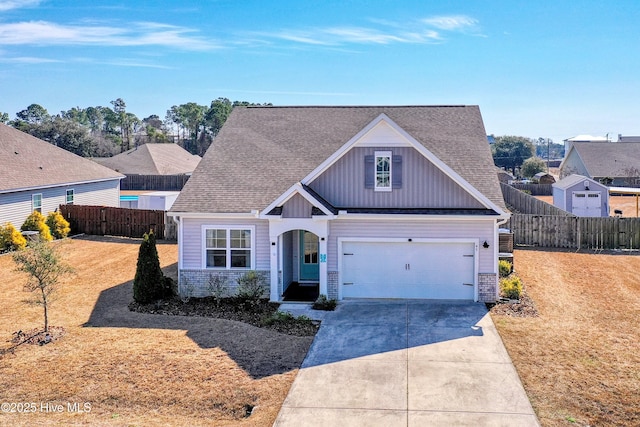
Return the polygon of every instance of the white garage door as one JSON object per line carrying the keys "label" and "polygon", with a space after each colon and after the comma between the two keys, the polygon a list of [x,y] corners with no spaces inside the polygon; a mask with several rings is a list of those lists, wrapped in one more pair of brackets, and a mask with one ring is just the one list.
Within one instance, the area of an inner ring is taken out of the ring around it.
{"label": "white garage door", "polygon": [[414,298],[437,299],[455,299],[474,300],[475,244],[455,242],[450,243],[386,242],[342,242],[342,297],[347,298]]}
{"label": "white garage door", "polygon": [[575,215],[585,217],[600,217],[602,209],[601,206],[601,192],[591,191],[574,191],[572,194],[572,213]]}

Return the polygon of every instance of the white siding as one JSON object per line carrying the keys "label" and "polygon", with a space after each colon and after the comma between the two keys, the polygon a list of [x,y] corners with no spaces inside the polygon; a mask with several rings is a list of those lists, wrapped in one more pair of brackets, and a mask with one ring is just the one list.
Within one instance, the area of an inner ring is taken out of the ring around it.
{"label": "white siding", "polygon": [[42,194],[42,213],[45,215],[58,209],[61,204],[66,204],[66,191],[70,189],[74,190],[74,204],[81,205],[119,206],[119,179],[101,182],[71,185],[12,193],[0,194],[0,225],[10,221],[16,228],[20,228],[26,217],[32,213],[32,194]]}
{"label": "white siding", "polygon": [[[403,220],[394,221],[376,220],[336,220],[330,222],[330,232],[328,242],[328,251],[327,258],[329,271],[337,271],[338,267],[337,239],[342,238],[421,238],[446,239],[450,238],[465,239],[478,239],[480,245],[479,252],[479,273],[491,273],[496,271],[497,261],[495,257],[495,220],[470,220],[458,221],[436,220],[423,221]],[[481,246],[485,240],[491,246],[486,249]]]}
{"label": "white siding", "polygon": [[192,218],[183,218],[183,227],[182,242],[178,243],[182,245],[182,269],[201,269],[203,264],[202,260],[203,252],[202,229],[202,225],[239,226],[255,226],[256,233],[255,238],[256,247],[255,249],[255,260],[256,264],[255,269],[262,270],[270,270],[270,252],[269,229],[268,220],[262,220],[230,219],[200,218],[196,219]]}

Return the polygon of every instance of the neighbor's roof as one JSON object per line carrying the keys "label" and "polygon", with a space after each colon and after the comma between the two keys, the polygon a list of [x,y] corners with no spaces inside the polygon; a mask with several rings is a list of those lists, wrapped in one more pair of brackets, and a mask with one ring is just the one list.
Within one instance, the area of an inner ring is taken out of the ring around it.
{"label": "neighbor's roof", "polygon": [[305,177],[375,119],[383,113],[494,203],[504,209],[504,204],[480,112],[478,106],[396,106],[386,107],[373,106],[369,107],[238,107],[234,109],[173,206],[172,212],[238,213],[264,209],[293,185]]}
{"label": "neighbor's roof", "polygon": [[626,143],[612,143],[601,144],[603,143],[582,143],[573,145],[572,148],[578,154],[590,176],[593,177],[620,177],[629,176],[629,172],[640,173],[640,143],[624,142]]}
{"label": "neighbor's roof", "polygon": [[109,168],[124,174],[155,175],[171,175],[190,174],[194,171],[201,159],[200,156],[193,155],[178,145],[173,143],[148,143],[108,158],[94,158],[93,160]]}
{"label": "neighbor's roof", "polygon": [[29,189],[68,184],[116,179],[122,179],[123,175],[30,135],[0,123],[0,192],[20,191]]}
{"label": "neighbor's roof", "polygon": [[577,136],[570,138],[569,138],[564,141],[579,142],[607,142],[609,141],[607,137],[598,136],[586,135],[577,135]]}

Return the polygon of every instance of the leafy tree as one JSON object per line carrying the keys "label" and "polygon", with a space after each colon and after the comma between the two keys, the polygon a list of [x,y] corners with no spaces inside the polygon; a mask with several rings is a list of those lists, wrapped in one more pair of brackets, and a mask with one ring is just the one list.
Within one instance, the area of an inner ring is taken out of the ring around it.
{"label": "leafy tree", "polygon": [[205,116],[206,124],[215,138],[222,126],[226,121],[234,106],[228,98],[219,98],[213,101],[212,100],[210,107]]}
{"label": "leafy tree", "polygon": [[5,124],[7,124],[9,121],[9,114],[4,112],[0,112],[0,123]]}
{"label": "leafy tree", "polygon": [[165,279],[160,266],[156,245],[156,239],[152,230],[145,235],[139,249],[136,272],[133,284],[133,296],[135,301],[142,304],[150,303],[164,296]]}
{"label": "leafy tree", "polygon": [[496,142],[492,145],[492,151],[494,162],[497,166],[511,169],[514,175],[516,174],[516,169],[520,167],[526,159],[530,158],[533,154],[533,145],[530,139],[518,136],[499,136],[494,138]]}
{"label": "leafy tree", "polygon": [[40,240],[45,241],[49,241],[53,240],[49,227],[46,223],[46,219],[41,213],[37,211],[33,211],[26,219],[21,228],[22,231],[38,231]]}
{"label": "leafy tree", "polygon": [[25,288],[31,292],[36,292],[36,296],[25,302],[40,305],[42,305],[44,312],[44,331],[48,333],[48,309],[54,295],[58,288],[59,281],[62,276],[72,273],[73,271],[71,267],[62,261],[56,246],[46,242],[32,242],[27,249],[14,253],[13,259],[16,264],[16,270],[30,274]]}
{"label": "leafy tree", "polygon": [[539,172],[543,172],[546,168],[546,162],[542,159],[538,157],[530,157],[523,162],[521,170],[524,177],[532,177]]}
{"label": "leafy tree", "polygon": [[37,104],[30,104],[26,109],[21,111],[16,114],[18,120],[23,121],[29,124],[40,124],[50,119],[50,115],[45,108]]}

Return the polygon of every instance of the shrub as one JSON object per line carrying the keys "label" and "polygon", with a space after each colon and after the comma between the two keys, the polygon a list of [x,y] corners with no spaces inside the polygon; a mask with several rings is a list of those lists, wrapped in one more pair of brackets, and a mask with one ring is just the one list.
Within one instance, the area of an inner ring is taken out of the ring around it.
{"label": "shrub", "polygon": [[324,295],[322,293],[314,303],[312,306],[312,309],[319,310],[330,311],[334,311],[337,305],[337,301],[334,299],[329,299]]}
{"label": "shrub", "polygon": [[70,231],[70,226],[69,222],[65,219],[63,215],[57,211],[55,212],[50,212],[47,216],[46,223],[50,230],[52,235],[56,239],[61,239],[67,237]]}
{"label": "shrub", "polygon": [[20,250],[25,248],[27,243],[24,237],[12,224],[8,222],[5,226],[0,226],[0,252],[9,251],[15,251]]}
{"label": "shrub", "polygon": [[227,296],[227,277],[222,274],[210,274],[207,284],[207,289],[212,296],[217,306],[218,306],[223,298]]}
{"label": "shrub", "polygon": [[238,286],[237,297],[242,300],[251,304],[257,304],[263,297],[265,289],[265,278],[263,274],[252,270],[244,274],[237,279]]}
{"label": "shrub", "polygon": [[45,241],[52,241],[53,239],[45,218],[41,213],[37,211],[33,211],[33,213],[29,215],[21,227],[21,231],[38,231],[39,233],[40,240]]}
{"label": "shrub", "polygon": [[498,266],[499,272],[499,277],[504,278],[502,277],[507,277],[513,270],[513,268],[512,263],[506,260],[499,260]]}
{"label": "shrub", "polygon": [[149,303],[165,296],[165,278],[160,267],[159,259],[156,246],[156,240],[153,231],[148,232],[150,233],[144,235],[139,251],[136,272],[133,284],[133,295],[136,302],[143,304]]}
{"label": "shrub", "polygon": [[513,299],[519,299],[521,295],[522,291],[522,282],[520,278],[514,274],[513,274],[508,277],[502,278],[500,280],[500,285],[501,295],[506,298]]}

